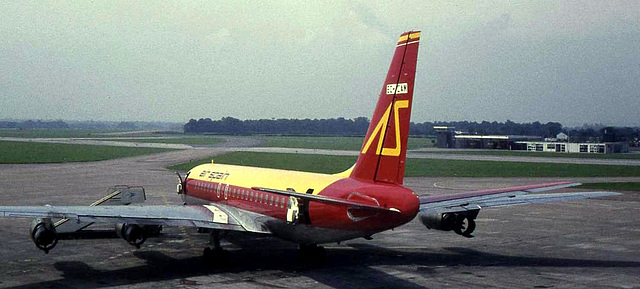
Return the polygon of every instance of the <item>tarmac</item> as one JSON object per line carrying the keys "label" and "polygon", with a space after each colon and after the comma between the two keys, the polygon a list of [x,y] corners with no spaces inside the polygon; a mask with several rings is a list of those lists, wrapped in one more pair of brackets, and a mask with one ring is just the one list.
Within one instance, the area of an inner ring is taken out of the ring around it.
{"label": "tarmac", "polygon": [[[372,240],[359,239],[326,245],[327,259],[324,264],[308,263],[297,259],[297,245],[274,238],[236,233],[227,235],[223,242],[229,257],[218,260],[205,260],[201,253],[208,241],[208,236],[190,228],[165,228],[158,238],[151,238],[138,250],[115,236],[110,227],[98,226],[98,230],[76,239],[63,239],[48,255],[37,249],[29,240],[29,219],[0,219],[0,284],[0,288],[86,288],[105,287],[128,288],[434,288],[486,287],[507,288],[519,287],[538,288],[640,288],[640,192],[624,192],[620,196],[551,204],[483,209],[477,220],[477,228],[473,238],[464,238],[453,233],[429,230],[416,220],[393,230],[374,235]],[[102,197],[107,187],[124,184],[145,186],[148,204],[180,204],[180,199],[174,191],[177,180],[174,173],[164,168],[169,165],[201,158],[238,149],[227,146],[183,150],[151,155],[89,163],[0,165],[0,205],[86,205]],[[640,181],[640,178],[593,178],[583,179],[549,178],[407,178],[405,184],[419,194],[449,194],[473,190],[558,181]],[[239,147],[253,145],[239,141],[233,144]]]}

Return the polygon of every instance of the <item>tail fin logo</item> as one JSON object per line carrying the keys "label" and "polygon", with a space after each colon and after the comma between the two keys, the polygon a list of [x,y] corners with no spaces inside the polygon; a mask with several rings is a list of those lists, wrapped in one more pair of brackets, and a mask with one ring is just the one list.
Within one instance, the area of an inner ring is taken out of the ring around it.
{"label": "tail fin logo", "polygon": [[389,95],[400,94],[404,94],[408,93],[408,84],[406,83],[400,83],[396,84],[388,84],[386,87],[386,94]]}
{"label": "tail fin logo", "polygon": [[[401,143],[400,136],[401,138],[399,118],[399,110],[405,108],[409,108],[409,100],[398,100],[390,104],[383,115],[380,119],[375,128],[367,140],[361,152],[363,154],[367,153],[374,139],[378,136],[378,143],[375,151],[376,155],[391,156],[399,156],[401,151]],[[394,112],[395,144],[395,148],[383,148],[384,139],[385,135],[382,128],[387,128],[390,117],[389,117],[392,105],[394,108]],[[394,88],[395,90],[395,84],[393,84]]]}

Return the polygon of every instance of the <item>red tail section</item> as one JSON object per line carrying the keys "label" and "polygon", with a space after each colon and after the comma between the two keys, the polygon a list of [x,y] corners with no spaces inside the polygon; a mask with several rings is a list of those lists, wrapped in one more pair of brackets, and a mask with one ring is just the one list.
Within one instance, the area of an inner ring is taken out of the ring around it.
{"label": "red tail section", "polygon": [[362,147],[360,155],[350,177],[366,181],[384,182],[399,184],[403,183],[408,136],[409,132],[410,117],[420,34],[419,31],[404,32],[399,38],[394,54]]}

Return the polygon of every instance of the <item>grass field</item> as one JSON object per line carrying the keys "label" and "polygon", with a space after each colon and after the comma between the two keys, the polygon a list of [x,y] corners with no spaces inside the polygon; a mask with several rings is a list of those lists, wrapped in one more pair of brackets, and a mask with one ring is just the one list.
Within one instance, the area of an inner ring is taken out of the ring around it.
{"label": "grass field", "polygon": [[602,159],[640,159],[640,153],[612,154],[575,153],[565,153],[543,152],[515,151],[496,150],[494,151],[469,151],[450,149],[452,150],[429,151],[423,153],[448,154],[479,155],[504,156],[512,156],[535,157],[545,157],[568,158],[579,158]]}
{"label": "grass field", "polygon": [[103,146],[81,145],[42,143],[20,142],[10,142],[0,141],[0,163],[7,164],[44,163],[78,162],[95,161],[126,157],[156,153],[170,151],[169,149],[147,148],[125,147]]}
{"label": "grass field", "polygon": [[113,133],[124,132],[120,130],[116,130],[80,129],[28,129],[24,130],[6,129],[0,129],[0,137],[34,138],[71,138],[76,137],[80,138],[85,137],[113,137],[109,135],[102,135],[105,133]]}
{"label": "grass field", "polygon": [[[340,137],[292,136],[263,136],[258,138],[266,140],[261,146],[269,147],[300,148],[315,149],[353,150],[358,150],[361,148],[363,141],[363,137]],[[409,138],[408,143],[408,149],[414,149],[428,147],[433,147],[435,140],[434,138]]]}
{"label": "grass field", "polygon": [[[640,176],[640,167],[626,166],[568,164],[503,162],[489,161],[441,160],[436,159],[406,159],[406,177],[623,177]],[[183,171],[189,170],[196,165],[210,162],[212,158],[217,163],[232,164],[304,171],[324,173],[337,173],[350,167],[356,160],[356,156],[337,156],[294,154],[244,152],[234,152],[210,158],[173,166],[168,169]]]}
{"label": "grass field", "polygon": [[625,191],[640,191],[640,182],[611,182],[607,183],[586,183],[575,188],[595,189],[598,190],[602,190]]}
{"label": "grass field", "polygon": [[129,142],[154,143],[184,144],[191,145],[212,145],[221,143],[226,141],[222,138],[216,137],[196,136],[196,137],[191,136],[186,137],[182,137],[160,138],[146,138],[122,139],[118,139],[118,141]]}

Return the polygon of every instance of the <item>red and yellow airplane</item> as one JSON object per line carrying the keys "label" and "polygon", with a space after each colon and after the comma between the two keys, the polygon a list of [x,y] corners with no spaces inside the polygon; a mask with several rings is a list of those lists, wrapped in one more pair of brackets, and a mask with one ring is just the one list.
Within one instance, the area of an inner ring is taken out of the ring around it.
{"label": "red and yellow airplane", "polygon": [[187,226],[210,229],[213,248],[205,248],[205,256],[221,251],[218,232],[228,230],[267,234],[300,244],[301,252],[315,256],[323,253],[323,248],[316,245],[363,237],[368,238],[373,234],[394,228],[406,223],[418,216],[421,222],[430,229],[453,231],[467,237],[475,230],[475,219],[482,207],[538,203],[615,195],[607,192],[544,194],[529,194],[576,185],[565,182],[480,191],[444,196],[419,196],[403,185],[408,136],[420,35],[420,31],[411,31],[402,34],[397,41],[395,51],[357,161],[349,170],[333,175],[219,164],[205,164],[194,167],[178,185],[178,191],[185,203],[180,206],[56,206],[28,207],[24,206],[0,207],[0,217],[36,217],[31,227],[31,236],[37,247],[47,252],[55,246],[58,240],[56,226],[51,219],[59,218],[73,220],[79,223],[114,223],[118,233],[131,244],[138,246],[146,240],[145,226]]}

